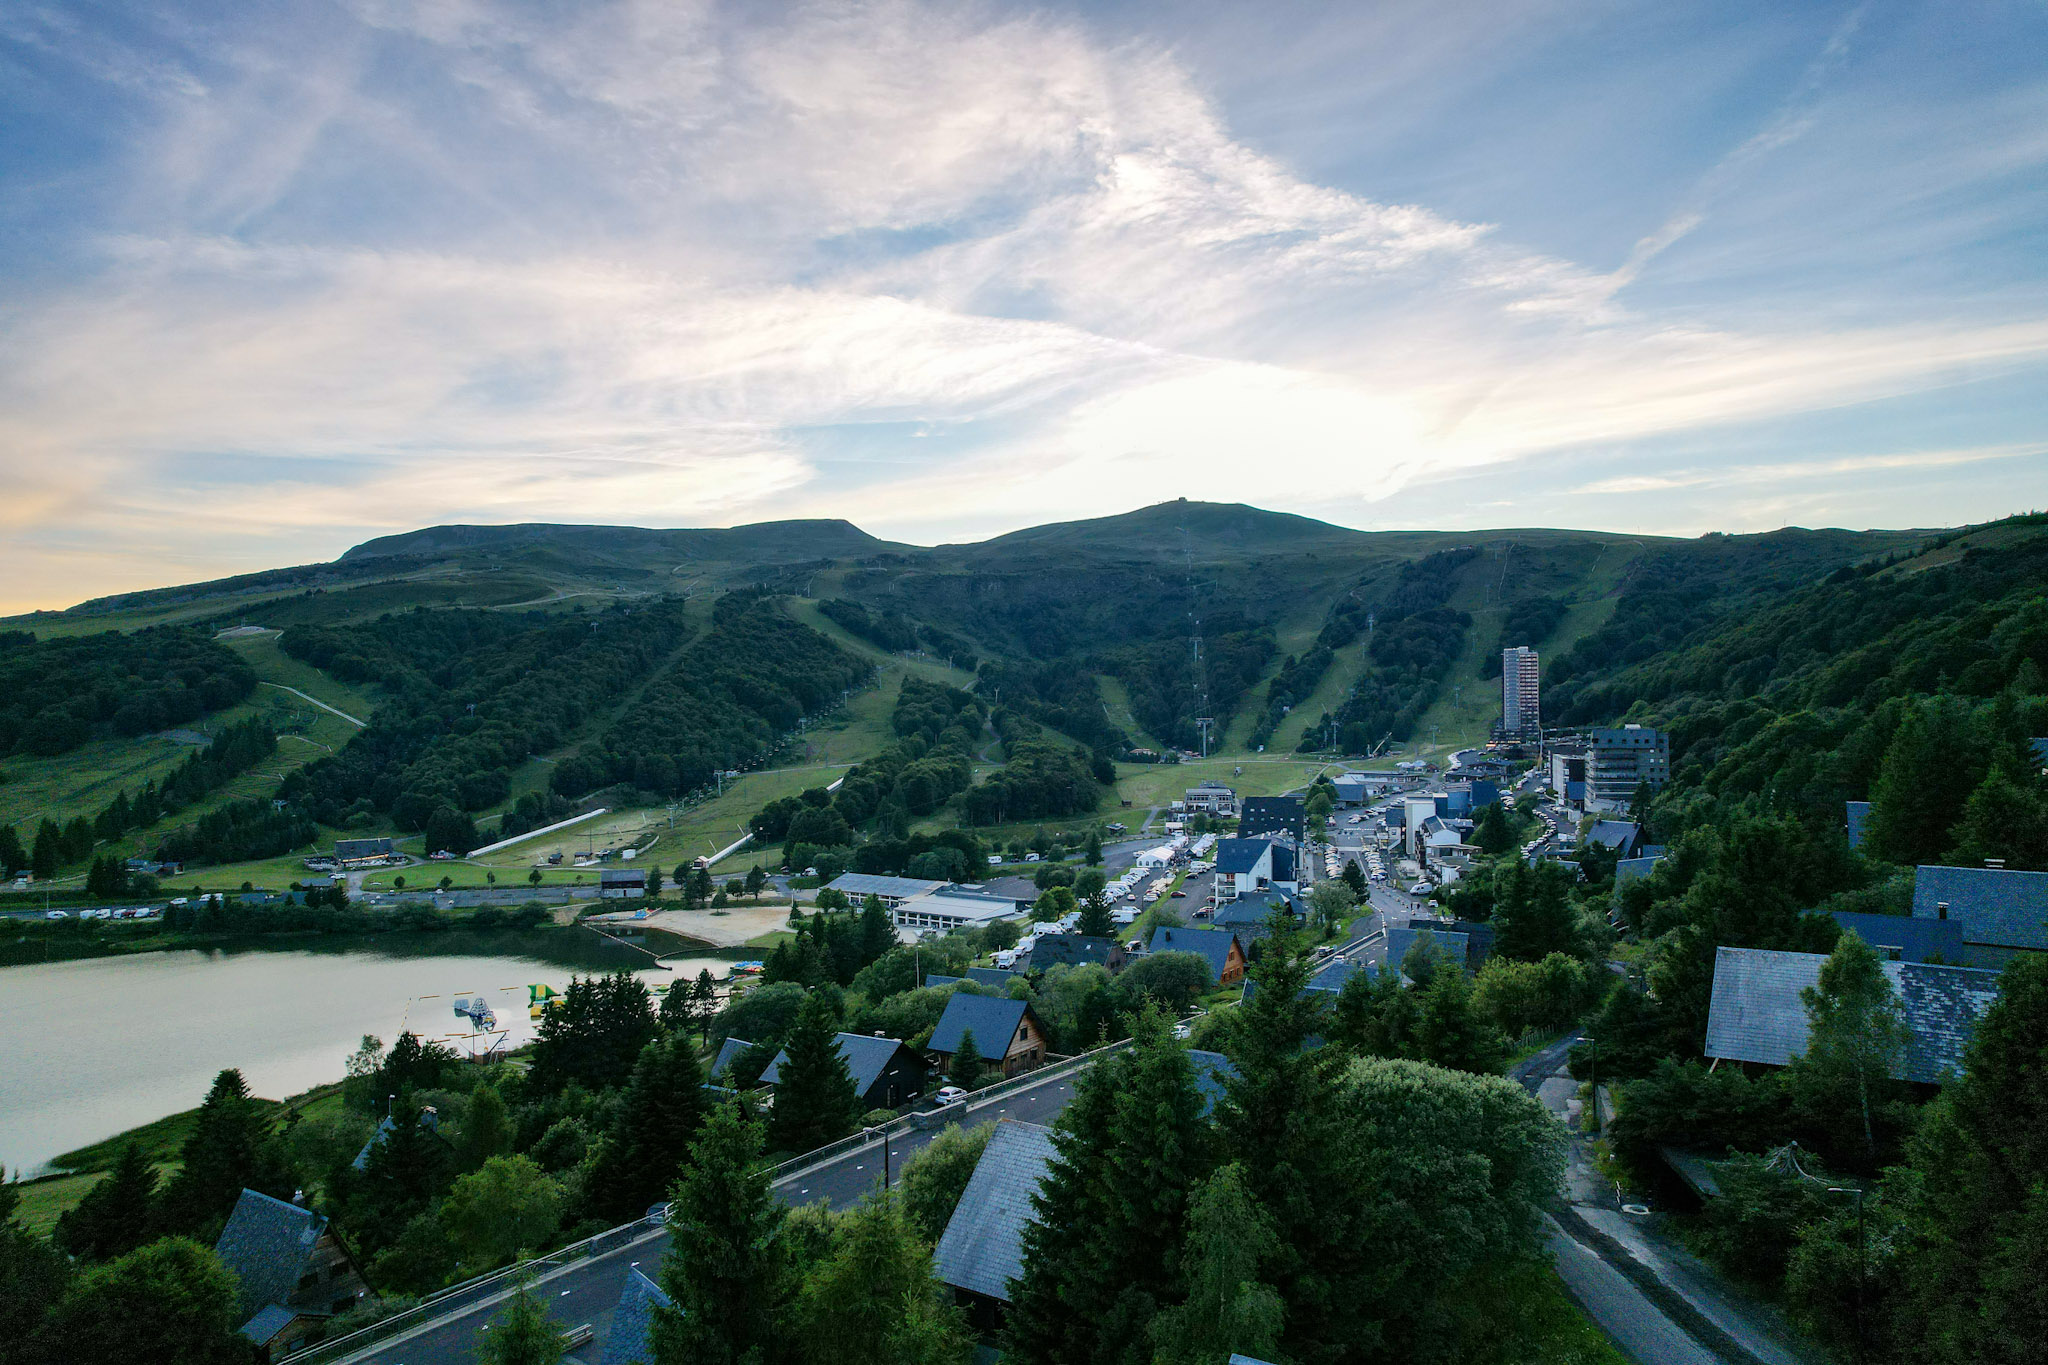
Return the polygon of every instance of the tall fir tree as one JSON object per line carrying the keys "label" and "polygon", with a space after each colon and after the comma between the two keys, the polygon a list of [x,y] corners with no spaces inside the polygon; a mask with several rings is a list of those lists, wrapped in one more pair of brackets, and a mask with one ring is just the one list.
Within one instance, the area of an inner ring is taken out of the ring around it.
{"label": "tall fir tree", "polygon": [[157,1222],[158,1175],[138,1143],[132,1140],[124,1146],[113,1170],[83,1196],[78,1204],[61,1215],[55,1229],[54,1241],[68,1253],[87,1260],[102,1261],[114,1259],[154,1239]]}
{"label": "tall fir tree", "polygon": [[896,942],[894,930],[885,907],[879,897],[871,895],[865,898],[860,920],[859,939],[859,966],[863,967],[883,956]]}
{"label": "tall fir tree", "polygon": [[1448,1069],[1483,1074],[1499,1074],[1505,1067],[1511,1048],[1499,1029],[1475,1008],[1471,981],[1457,962],[1440,962],[1427,987],[1422,989],[1415,1029],[1415,1057]]}
{"label": "tall fir tree", "polygon": [[951,1058],[947,1075],[948,1083],[964,1090],[974,1090],[980,1085],[984,1071],[984,1061],[972,1030],[966,1028]]}
{"label": "tall fir tree", "polygon": [[1937,863],[1951,846],[1951,832],[1959,817],[1955,791],[1975,789],[1986,768],[1974,728],[1959,702],[1949,696],[1937,696],[1908,711],[1891,740],[1871,792],[1871,805],[1862,849],[1867,855],[1907,866]]}
{"label": "tall fir tree", "polygon": [[785,1059],[779,1068],[770,1135],[776,1149],[802,1153],[837,1139],[851,1130],[858,1118],[858,1096],[845,1059],[839,1050],[833,1005],[822,990],[809,992],[785,1043]]}
{"label": "tall fir tree", "polygon": [[691,1036],[678,1030],[651,1041],[643,1051],[623,1095],[605,1147],[589,1182],[600,1211],[622,1219],[637,1215],[666,1197],[708,1112],[703,1073]]}
{"label": "tall fir tree", "polygon": [[762,1128],[732,1104],[716,1106],[697,1137],[676,1187],[671,1222],[689,1233],[672,1239],[660,1272],[660,1283],[671,1303],[657,1310],[651,1335],[656,1365],[782,1365],[793,1358],[785,1314],[794,1289],[788,1250],[781,1235],[787,1214],[760,1164]]}
{"label": "tall fir tree", "polygon": [[179,1170],[166,1185],[162,1203],[163,1227],[173,1232],[189,1235],[208,1245],[216,1238],[244,1188],[287,1199],[294,1190],[291,1174],[262,1107],[251,1098],[240,1071],[229,1069],[218,1073],[181,1149]]}
{"label": "tall fir tree", "polygon": [[20,1184],[5,1179],[6,1172],[0,1169],[0,1365],[32,1365],[36,1362],[34,1332],[52,1305],[61,1299],[73,1273],[70,1261],[46,1240],[30,1232],[17,1221],[20,1193]]}
{"label": "tall fir tree", "polygon": [[1077,924],[1077,931],[1083,935],[1095,937],[1108,937],[1115,931],[1109,901],[1105,892],[1097,891],[1080,902],[1080,917]]}

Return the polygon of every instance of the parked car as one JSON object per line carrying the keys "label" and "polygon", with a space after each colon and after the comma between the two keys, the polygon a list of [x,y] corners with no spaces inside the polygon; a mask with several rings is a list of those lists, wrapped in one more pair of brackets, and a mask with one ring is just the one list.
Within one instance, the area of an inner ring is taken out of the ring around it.
{"label": "parked car", "polygon": [[62,920],[70,918],[69,912],[61,910],[50,910],[46,912],[46,919],[53,920]]}
{"label": "parked car", "polygon": [[934,1096],[935,1103],[941,1106],[962,1100],[966,1097],[967,1091],[960,1087],[950,1085],[941,1088]]}
{"label": "parked car", "polygon": [[1187,897],[1187,891],[1176,889],[1171,894],[1171,898],[1179,899]]}

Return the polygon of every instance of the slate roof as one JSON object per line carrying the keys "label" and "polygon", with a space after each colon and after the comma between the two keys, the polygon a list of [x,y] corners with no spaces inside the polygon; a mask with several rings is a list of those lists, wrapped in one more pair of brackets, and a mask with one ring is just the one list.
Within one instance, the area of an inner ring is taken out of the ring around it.
{"label": "slate roof", "polygon": [[1924,962],[1937,953],[1947,963],[1960,963],[1964,955],[1963,925],[1958,920],[1921,919],[1916,917],[1837,911],[1829,913],[1843,928],[1858,933],[1867,943],[1880,950],[1898,948],[1904,961]]}
{"label": "slate roof", "polygon": [[[867,1034],[840,1032],[835,1035],[838,1051],[846,1062],[858,1095],[865,1096],[876,1083],[898,1051],[905,1047],[898,1039]],[[762,1074],[762,1081],[773,1084],[779,1080],[779,1069],[788,1059],[787,1051],[779,1052]]]}
{"label": "slate roof", "polygon": [[[1826,954],[1720,947],[1717,953],[1705,1052],[1709,1056],[1781,1066],[1806,1050],[1810,1023],[1799,992],[1817,984]],[[1998,973],[1986,970],[1908,962],[1886,962],[1882,968],[1899,991],[1910,1036],[1898,1072],[1902,1079],[1935,1084],[1945,1072],[1958,1070],[1973,1027],[1998,996]]]}
{"label": "slate roof", "polygon": [[1386,961],[1391,966],[1399,968],[1419,939],[1426,935],[1434,941],[1447,961],[1462,968],[1467,967],[1469,938],[1467,934],[1446,929],[1389,928],[1387,935]]}
{"label": "slate roof", "polygon": [[295,1293],[304,1266],[328,1221],[311,1209],[244,1188],[214,1248],[224,1266],[238,1277],[238,1310],[252,1319],[266,1306],[283,1303]]}
{"label": "slate roof", "polygon": [[996,968],[971,967],[964,970],[966,979],[973,982],[998,989],[1006,989],[1010,982],[1017,979],[1017,973]]}
{"label": "slate roof", "polygon": [[304,1316],[321,1316],[316,1314],[304,1314],[274,1303],[262,1308],[239,1329],[240,1334],[250,1341],[261,1345],[266,1344],[293,1322]]}
{"label": "slate roof", "polygon": [[656,1306],[667,1306],[671,1301],[661,1288],[637,1268],[629,1268],[625,1278],[620,1299],[611,1319],[599,1365],[654,1365],[655,1358],[651,1342],[651,1332]]}
{"label": "slate roof", "polygon": [[1147,946],[1150,953],[1176,952],[1191,953],[1204,959],[1209,965],[1213,979],[1219,979],[1226,968],[1231,947],[1235,943],[1242,947],[1240,939],[1228,929],[1216,928],[1159,927],[1155,929]]}
{"label": "slate roof", "polygon": [[1848,845],[1853,849],[1861,848],[1870,809],[1870,803],[1866,801],[1849,801],[1844,804]]}
{"label": "slate roof", "polygon": [[1224,838],[1215,845],[1214,870],[1220,874],[1238,875],[1251,873],[1270,845],[1270,840],[1252,838]]}
{"label": "slate roof", "polygon": [[1220,903],[1211,918],[1211,925],[1236,931],[1241,940],[1247,943],[1263,938],[1267,933],[1263,923],[1272,912],[1273,903],[1277,901],[1286,904],[1298,919],[1305,915],[1298,898],[1283,892],[1282,891],[1253,892]]}
{"label": "slate roof", "polygon": [[2031,738],[2029,742],[2032,751],[2036,759],[2045,766],[2048,766],[2048,738]]}
{"label": "slate roof", "polygon": [[1627,850],[1640,838],[1640,826],[1631,822],[1602,820],[1594,823],[1585,837],[1585,843],[1597,843],[1609,848]]}
{"label": "slate roof", "polygon": [[1054,1155],[1050,1128],[1004,1119],[998,1123],[934,1251],[934,1269],[941,1282],[991,1298],[1009,1302],[1011,1282],[1021,1275],[1023,1230],[1034,1217],[1031,1202]]}
{"label": "slate roof", "polygon": [[925,977],[923,983],[924,987],[939,987],[959,985],[964,983],[966,978],[947,975],[931,974]]}
{"label": "slate roof", "polygon": [[728,1037],[721,1046],[709,1073],[713,1077],[724,1074],[741,1054],[754,1046],[750,1041],[735,1037]]}
{"label": "slate roof", "polygon": [[1030,968],[1040,970],[1056,965],[1091,964],[1109,966],[1119,946],[1114,938],[1072,934],[1041,934],[1034,944],[1029,957]]}
{"label": "slate roof", "polygon": [[1286,833],[1298,838],[1302,835],[1305,816],[1305,798],[1297,796],[1247,798],[1241,802],[1239,829],[1241,835],[1250,836]]}
{"label": "slate roof", "polygon": [[950,1054],[957,1051],[962,1035],[971,1030],[980,1056],[991,1059],[1004,1057],[1028,1006],[1021,1000],[956,992],[951,996],[927,1046],[930,1051]]}
{"label": "slate roof", "polygon": [[1966,943],[2048,951],[2048,873],[2000,869],[1922,866],[1917,869],[1913,913],[1916,918],[1939,918],[1939,904],[1948,903],[1948,918],[1961,922]]}
{"label": "slate roof", "polygon": [[1217,1052],[1193,1049],[1189,1054],[1194,1070],[1195,1085],[1203,1097],[1203,1117],[1209,1116],[1223,1097],[1225,1079],[1239,1077],[1239,1070],[1227,1057]]}
{"label": "slate roof", "polygon": [[1615,885],[1617,890],[1635,880],[1648,876],[1662,859],[1662,854],[1653,856],[1642,856],[1617,860],[1615,871]]}

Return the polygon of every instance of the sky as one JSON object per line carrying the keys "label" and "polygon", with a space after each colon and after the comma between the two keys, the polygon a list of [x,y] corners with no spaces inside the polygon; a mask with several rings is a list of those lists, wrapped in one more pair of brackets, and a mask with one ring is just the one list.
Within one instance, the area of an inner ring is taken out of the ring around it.
{"label": "sky", "polygon": [[437,523],[547,521],[690,527],[842,516],[883,537],[931,545],[1183,497],[1257,504],[1365,529],[1572,526],[1651,533],[1963,524],[2048,503],[2048,11],[2040,0],[1831,3],[1389,0],[1061,4],[376,1],[122,5],[0,1],[0,611],[327,558],[368,537]]}

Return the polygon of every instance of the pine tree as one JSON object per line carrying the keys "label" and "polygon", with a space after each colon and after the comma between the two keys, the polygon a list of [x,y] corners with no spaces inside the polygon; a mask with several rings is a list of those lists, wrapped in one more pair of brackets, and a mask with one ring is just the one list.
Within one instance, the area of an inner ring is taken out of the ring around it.
{"label": "pine tree", "polygon": [[532,1295],[529,1282],[522,1281],[516,1293],[493,1323],[488,1334],[480,1333],[479,1365],[557,1365],[569,1348],[569,1339],[554,1322],[543,1303]]}
{"label": "pine tree", "polygon": [[53,823],[45,819],[39,827],[30,856],[30,863],[33,877],[37,880],[48,880],[56,876],[61,860],[61,833]]}
{"label": "pine tree", "polygon": [[971,1091],[979,1087],[984,1070],[984,1063],[972,1030],[965,1029],[950,1061],[947,1077],[948,1083],[961,1089]]}
{"label": "pine tree", "polygon": [[1080,934],[1095,937],[1109,937],[1114,930],[1110,904],[1105,893],[1098,891],[1081,902],[1077,929]]}
{"label": "pine tree", "polygon": [[1550,864],[1531,870],[1518,858],[1502,863],[1495,878],[1495,954],[1514,961],[1539,961],[1555,951],[1577,956],[1582,948],[1583,931],[1579,913],[1570,900],[1567,874]]}
{"label": "pine tree", "polygon": [[489,1158],[511,1151],[514,1131],[507,1107],[498,1090],[488,1083],[479,1083],[473,1090],[461,1130],[457,1154],[460,1165],[466,1170],[479,1169]]}
{"label": "pine tree", "polygon": [[163,1226],[210,1244],[216,1238],[244,1187],[285,1199],[294,1191],[291,1177],[263,1110],[250,1096],[240,1071],[230,1069],[219,1072],[198,1112],[180,1154],[180,1169],[164,1188]]}
{"label": "pine tree", "polygon": [[656,1361],[661,1365],[776,1365],[792,1358],[783,1319],[795,1285],[781,1233],[786,1215],[759,1162],[763,1130],[732,1104],[716,1106],[695,1141],[675,1192],[670,1223],[689,1232],[671,1240],[659,1281],[671,1304],[657,1309],[651,1335]]}
{"label": "pine tree", "polygon": [[887,953],[896,943],[895,933],[887,912],[879,897],[871,895],[865,898],[860,921],[858,967],[864,967]]}
{"label": "pine tree", "polygon": [[138,1143],[132,1140],[125,1145],[111,1173],[85,1194],[78,1204],[59,1217],[53,1241],[65,1251],[82,1259],[101,1261],[117,1258],[155,1238],[158,1176]]}
{"label": "pine tree", "polygon": [[838,1045],[833,1007],[824,992],[814,990],[807,996],[785,1043],[785,1059],[779,1068],[770,1134],[777,1149],[803,1153],[840,1137],[852,1129],[858,1117],[858,1097],[850,1071]]}
{"label": "pine tree", "polygon": [[1427,987],[1422,990],[1415,1035],[1415,1057],[1448,1069],[1484,1074],[1497,1074],[1504,1069],[1511,1049],[1498,1028],[1476,1011],[1471,982],[1461,967],[1451,962],[1439,962]]}
{"label": "pine tree", "polygon": [[30,869],[32,859],[21,843],[20,837],[12,826],[0,825],[0,874],[11,875]]}
{"label": "pine tree", "polygon": [[657,864],[648,866],[646,877],[646,896],[651,899],[659,899],[664,885],[663,869]]}
{"label": "pine tree", "polygon": [[1955,699],[1941,695],[1907,712],[1888,747],[1873,789],[1863,848],[1866,855],[1907,866],[1936,863],[1952,844],[1950,833],[1958,818],[1955,791],[1974,790],[1985,768],[1974,730]]}
{"label": "pine tree", "polygon": [[766,885],[766,876],[761,867],[757,864],[749,869],[745,881],[745,890],[749,896],[757,899]]}
{"label": "pine tree", "polygon": [[0,1361],[11,1365],[36,1359],[28,1351],[31,1335],[51,1306],[60,1299],[73,1271],[70,1264],[51,1244],[14,1221],[20,1198],[18,1183],[7,1181],[5,1171],[0,1169]]}
{"label": "pine tree", "polygon": [[1084,847],[1084,860],[1086,865],[1092,867],[1101,865],[1103,858],[1103,845],[1099,832],[1090,829]]}
{"label": "pine tree", "polygon": [[622,1219],[638,1215],[665,1198],[704,1120],[707,1108],[703,1072],[691,1037],[680,1029],[647,1044],[622,1097],[604,1152],[592,1176],[592,1190],[602,1210]]}

